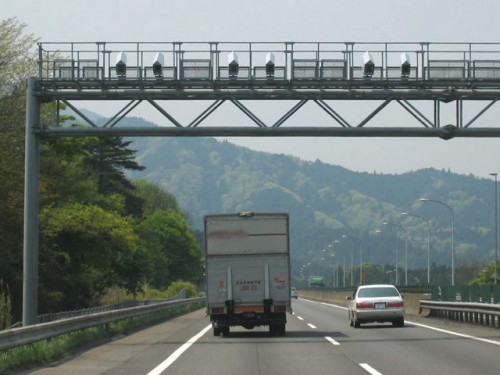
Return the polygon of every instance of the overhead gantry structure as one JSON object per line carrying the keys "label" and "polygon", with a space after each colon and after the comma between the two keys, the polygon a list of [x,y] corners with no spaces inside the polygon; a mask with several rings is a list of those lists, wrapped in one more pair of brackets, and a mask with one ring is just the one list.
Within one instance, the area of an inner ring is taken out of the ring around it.
{"label": "overhead gantry structure", "polygon": [[[500,124],[479,125],[482,115],[493,107],[500,97],[500,43],[450,43],[410,42],[406,43],[364,42],[170,42],[160,43],[138,42],[95,42],[91,43],[39,43],[39,75],[29,79],[27,92],[24,245],[23,323],[27,325],[36,323],[38,277],[39,149],[41,139],[48,137],[121,136],[171,136],[360,137],[439,137],[443,139],[458,137],[500,137]],[[147,127],[121,127],[119,122],[145,101],[166,118],[169,126]],[[62,126],[56,112],[50,124],[40,122],[40,105],[49,102],[62,102],[75,111],[87,124],[77,127]],[[88,101],[124,101],[124,106],[104,124],[97,124],[87,117],[73,102]],[[230,102],[250,119],[251,126],[208,126],[206,119],[221,107],[224,102]],[[188,123],[184,125],[162,106],[162,101],[205,101],[210,103]],[[330,122],[315,126],[308,124],[288,126],[290,118],[309,102],[314,103],[331,118]],[[350,123],[335,105],[340,101],[375,101],[378,106],[356,124]],[[272,123],[267,123],[246,105],[249,100],[272,104],[278,101],[292,102],[291,107]],[[416,125],[385,124],[381,127],[373,126],[373,119],[392,102],[399,104]],[[442,103],[455,103],[454,123],[442,123]],[[468,120],[464,118],[464,103],[483,102],[480,109],[467,110]],[[415,103],[421,101],[433,102],[431,113],[425,113]]]}
{"label": "overhead gantry structure", "polygon": [[[478,119],[497,102],[500,94],[500,44],[482,43],[364,43],[245,42],[235,43],[210,42],[204,43],[98,43],[44,43],[39,45],[39,75],[36,81],[36,95],[40,101],[62,101],[84,118],[90,127],[77,130],[50,126],[39,127],[40,134],[50,136],[68,133],[85,135],[184,136],[343,136],[439,137],[446,139],[457,137],[488,137],[500,135],[500,125],[477,126]],[[147,102],[168,119],[171,125],[155,129],[114,129],[121,119],[143,102]],[[80,100],[122,100],[128,103],[104,126],[98,126],[84,116],[72,102]],[[226,101],[231,102],[248,117],[255,126],[206,126],[204,121]],[[162,106],[160,102],[169,100],[208,101],[210,105],[188,124],[182,124]],[[331,117],[331,123],[287,127],[287,120],[308,102],[313,102]],[[392,102],[398,103],[416,122],[416,126],[400,126],[391,123],[379,128],[372,126],[371,120]],[[265,123],[260,116],[245,105],[243,101],[259,101],[269,103],[282,100],[292,101],[292,107],[273,123]],[[360,122],[352,125],[331,101],[357,101],[377,101],[378,106]],[[453,102],[456,106],[454,123],[442,123],[441,104]],[[485,105],[468,120],[464,121],[464,103],[468,101],[482,101]],[[433,112],[426,114],[415,105],[415,101],[433,101]]]}

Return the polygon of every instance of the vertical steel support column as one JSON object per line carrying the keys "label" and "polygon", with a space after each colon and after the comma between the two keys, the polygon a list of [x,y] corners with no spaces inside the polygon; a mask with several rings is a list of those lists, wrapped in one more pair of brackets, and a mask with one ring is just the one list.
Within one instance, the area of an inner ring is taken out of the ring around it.
{"label": "vertical steel support column", "polygon": [[456,124],[455,124],[458,128],[462,128],[463,126],[463,101],[459,99],[457,99],[456,104]]}
{"label": "vertical steel support column", "polygon": [[439,100],[434,100],[434,127],[439,128],[441,127],[440,122],[440,104]]}
{"label": "vertical steel support column", "polygon": [[40,153],[40,142],[39,135],[35,133],[35,129],[39,126],[40,120],[40,103],[35,95],[35,91],[37,78],[31,77],[28,81],[26,108],[25,163],[24,219],[23,265],[23,326],[32,325],[36,323],[38,304],[38,252],[39,230],[39,175]]}

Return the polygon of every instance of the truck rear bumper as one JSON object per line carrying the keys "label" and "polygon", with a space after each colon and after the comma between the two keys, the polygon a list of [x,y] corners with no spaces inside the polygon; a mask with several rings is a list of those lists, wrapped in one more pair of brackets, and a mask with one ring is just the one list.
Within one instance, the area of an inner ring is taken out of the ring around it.
{"label": "truck rear bumper", "polygon": [[249,329],[258,326],[265,326],[282,324],[286,324],[286,313],[239,313],[237,314],[223,314],[211,315],[210,318],[213,326],[217,328],[223,328],[229,326],[242,326]]}

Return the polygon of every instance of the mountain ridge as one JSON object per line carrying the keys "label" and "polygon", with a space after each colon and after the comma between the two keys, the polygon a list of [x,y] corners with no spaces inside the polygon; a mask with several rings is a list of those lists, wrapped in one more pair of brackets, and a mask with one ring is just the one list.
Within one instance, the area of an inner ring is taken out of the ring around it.
{"label": "mountain ridge", "polygon": [[[368,262],[394,262],[394,238],[398,247],[403,248],[403,233],[382,225],[383,221],[390,221],[408,228],[410,247],[409,261],[414,266],[424,266],[426,259],[423,255],[426,242],[426,223],[410,217],[402,217],[400,212],[408,212],[428,218],[432,223],[432,262],[449,265],[450,247],[450,213],[439,205],[419,202],[422,197],[448,203],[454,209],[456,262],[468,262],[471,258],[481,261],[490,260],[493,248],[492,221],[493,188],[491,180],[430,168],[397,174],[358,172],[319,161],[305,161],[293,156],[256,151],[223,140],[207,137],[134,137],[130,148],[137,150],[137,162],[147,168],[143,171],[131,174],[132,179],[145,178],[162,186],[174,195],[191,219],[194,230],[202,230],[202,216],[212,213],[247,211],[285,211],[291,213],[291,248],[298,262],[310,259],[312,254],[326,248],[345,234],[358,238],[365,248],[373,250],[363,257]],[[116,126],[155,126],[155,124],[139,118],[125,118]]]}

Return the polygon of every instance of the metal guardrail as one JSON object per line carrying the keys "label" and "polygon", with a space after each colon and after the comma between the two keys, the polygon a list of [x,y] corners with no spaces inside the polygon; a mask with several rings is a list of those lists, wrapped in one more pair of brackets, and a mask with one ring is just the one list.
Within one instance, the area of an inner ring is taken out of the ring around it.
{"label": "metal guardrail", "polygon": [[[118,310],[140,306],[157,304],[169,301],[182,300],[187,299],[186,290],[183,289],[178,295],[170,298],[150,300],[134,300],[126,301],[114,304],[95,307],[85,309],[64,311],[56,313],[49,313],[37,316],[36,324],[49,322],[69,318],[85,315],[91,315],[103,312]],[[11,328],[22,327],[22,322],[18,326],[14,325]]]}
{"label": "metal guardrail", "polygon": [[4,350],[23,345],[55,337],[66,333],[110,323],[172,308],[202,302],[206,297],[199,297],[174,301],[169,301],[157,304],[133,307],[112,311],[97,313],[92,315],[80,316],[47,323],[0,331],[0,350]]}
{"label": "metal guardrail", "polygon": [[430,316],[443,318],[474,324],[485,325],[493,327],[500,328],[500,304],[471,303],[432,301],[420,300],[419,309],[419,314],[425,309],[430,310]]}

